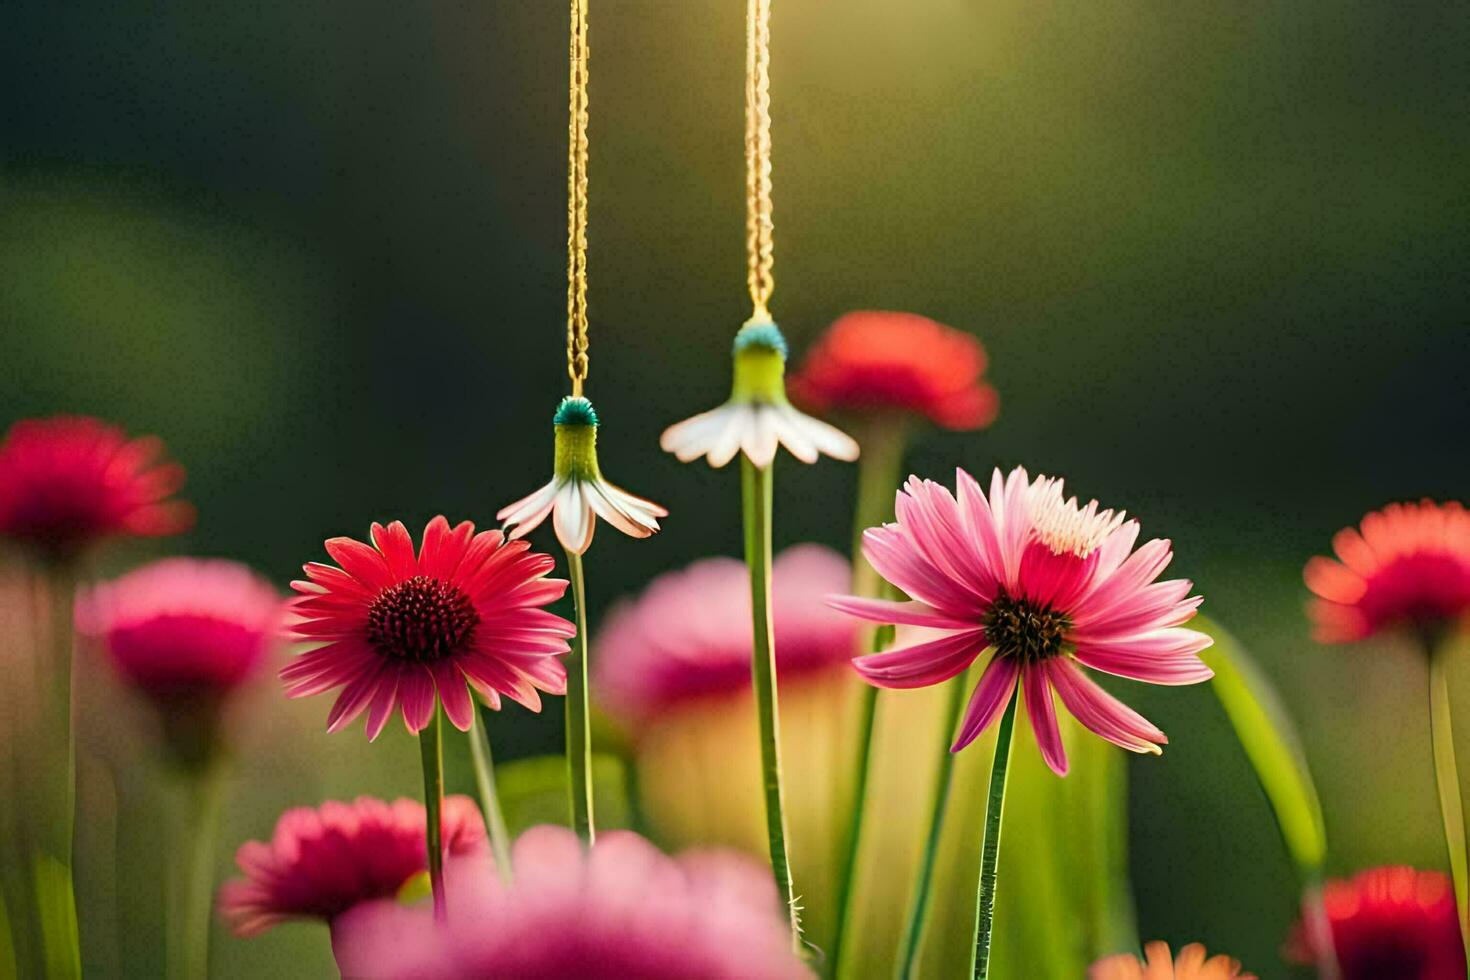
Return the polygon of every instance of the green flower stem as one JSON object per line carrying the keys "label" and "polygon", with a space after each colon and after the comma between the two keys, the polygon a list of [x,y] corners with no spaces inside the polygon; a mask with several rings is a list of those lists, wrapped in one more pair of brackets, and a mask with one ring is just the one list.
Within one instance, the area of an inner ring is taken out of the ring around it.
{"label": "green flower stem", "polygon": [[858,479],[852,547],[853,575],[852,585],[855,594],[867,597],[878,596],[881,585],[881,578],[862,554],[863,531],[893,519],[895,497],[902,475],[903,462],[909,431],[907,424],[897,419],[884,419],[868,423],[856,431],[862,451],[858,467]]}
{"label": "green flower stem", "polygon": [[943,734],[942,753],[929,830],[919,866],[909,911],[899,949],[897,976],[903,980],[915,977],[928,907],[935,864],[943,831],[944,819],[953,783],[954,755],[950,747],[965,701],[967,675],[963,673],[950,682],[950,697]]}
{"label": "green flower stem", "polygon": [[794,949],[799,953],[803,950],[798,909],[787,851],[779,736],[779,714],[773,629],[770,613],[772,546],[772,465],[764,469],[755,466],[743,453],[741,459],[745,556],[749,573],[753,623],[752,680],[758,715],[765,811],[771,864],[779,896],[787,903]]}
{"label": "green flower stem", "polygon": [[442,815],[444,790],[441,709],[436,699],[433,717],[419,735],[424,782],[424,795],[426,814],[426,835],[427,855],[435,919],[441,921],[447,919],[447,901],[445,891],[443,866]]}
{"label": "green flower stem", "polygon": [[73,843],[75,800],[75,734],[72,673],[74,641],[73,613],[79,570],[74,563],[62,561],[45,567],[47,649],[43,658],[44,709],[35,747],[33,811],[23,818],[29,823],[34,892],[39,920],[45,970],[47,979],[81,977],[80,951],[73,881]]}
{"label": "green flower stem", "polygon": [[988,975],[997,881],[997,870],[1006,783],[1015,717],[1020,693],[1018,685],[1000,722],[990,780],[977,893],[974,954],[972,962],[974,980],[986,980]]}
{"label": "green flower stem", "polygon": [[[859,693],[857,741],[857,755],[854,761],[855,782],[845,841],[845,852],[839,874],[836,896],[838,915],[831,954],[834,972],[841,973],[843,946],[856,914],[855,886],[865,813],[867,792],[876,731],[877,687],[864,683]],[[884,647],[878,641],[887,631],[874,632],[873,652],[878,652]]]}
{"label": "green flower stem", "polygon": [[567,672],[567,686],[565,698],[566,720],[566,734],[565,738],[570,790],[570,809],[572,826],[584,844],[590,846],[595,840],[595,825],[593,800],[590,717],[588,702],[588,657],[587,620],[584,575],[581,556],[568,551],[566,555],[574,600],[577,633],[569,653],[564,659]]}
{"label": "green flower stem", "polygon": [[473,765],[483,814],[498,874],[502,882],[507,885],[511,882],[512,872],[510,840],[496,785],[493,760],[488,732],[478,708],[469,735]]}
{"label": "green flower stem", "polygon": [[[852,552],[854,595],[877,596],[882,589],[881,579],[862,554],[862,532],[890,518],[907,440],[907,426],[897,419],[871,422],[858,434],[863,450],[859,463]],[[864,684],[858,698],[857,756],[854,761],[854,788],[845,840],[845,852],[839,875],[836,906],[839,912],[831,956],[834,971],[840,971],[843,942],[855,916],[855,885],[875,736],[878,688]],[[892,641],[892,628],[885,627],[870,631],[866,648],[878,653]]]}
{"label": "green flower stem", "polygon": [[220,760],[213,760],[186,774],[181,813],[180,840],[189,842],[174,853],[173,899],[167,923],[166,952],[167,975],[173,980],[194,980],[208,976],[209,939],[213,892],[214,859],[225,785],[225,767]]}
{"label": "green flower stem", "polygon": [[1466,834],[1460,782],[1453,743],[1446,644],[1426,636],[1424,644],[1429,663],[1430,728],[1436,781],[1461,931],[1467,956],[1467,968],[1470,968],[1470,923],[1467,919],[1467,887],[1470,883],[1470,870],[1467,866]]}

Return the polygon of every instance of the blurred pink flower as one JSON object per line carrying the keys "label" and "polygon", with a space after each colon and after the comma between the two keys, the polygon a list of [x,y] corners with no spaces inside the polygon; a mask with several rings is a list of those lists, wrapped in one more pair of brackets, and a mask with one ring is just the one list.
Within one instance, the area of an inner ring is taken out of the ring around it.
{"label": "blurred pink flower", "polygon": [[[1420,871],[1402,865],[1365,869],[1349,879],[1328,880],[1323,891],[1323,902],[1343,980],[1465,980],[1466,970],[1452,881],[1447,875],[1436,871]],[[1314,948],[1308,931],[1298,922],[1284,950],[1289,959],[1304,964],[1316,963],[1321,951]]]}
{"label": "blurred pink flower", "polygon": [[448,885],[454,896],[446,925],[436,925],[428,908],[383,901],[366,903],[340,916],[333,929],[333,946],[342,975],[388,978],[514,977],[520,980],[559,980],[563,978],[669,980],[697,977],[712,980],[811,978],[811,974],[791,950],[789,934],[770,875],[751,859],[713,851],[668,858],[638,835],[623,830],[601,834],[589,853],[567,829],[542,825],[527,832],[515,843],[513,881],[507,890],[485,864],[460,863]]}
{"label": "blurred pink flower", "polygon": [[[751,618],[748,574],[743,561],[719,557],[697,561],[684,569],[659,575],[636,599],[621,601],[608,615],[596,643],[593,690],[607,713],[631,726],[693,696],[744,690],[750,687]],[[793,676],[845,664],[853,655],[858,631],[854,621],[824,606],[823,597],[846,586],[851,572],[847,560],[828,548],[807,544],[786,549],[773,561],[773,616],[779,672],[783,681]]]}
{"label": "blurred pink flower", "polygon": [[194,733],[206,737],[225,699],[255,674],[279,638],[286,605],[270,584],[246,567],[232,561],[175,558],[158,561],[84,592],[76,602],[76,624],[79,634],[96,644],[126,682],[158,707],[166,722],[185,716],[205,728]]}
{"label": "blurred pink flower", "polygon": [[[236,860],[245,877],[227,882],[219,889],[218,906],[221,914],[238,936],[255,936],[288,919],[319,919],[329,922],[359,903],[396,896],[407,881],[427,870],[425,809],[420,802],[403,798],[390,804],[364,795],[350,803],[330,801],[317,808],[294,808],[280,816],[271,842],[248,841],[238,849]],[[488,853],[483,820],[476,804],[466,796],[447,796],[442,815],[444,848],[450,858],[468,858]]]}
{"label": "blurred pink flower", "polygon": [[1353,642],[1391,628],[1426,629],[1463,622],[1470,611],[1470,516],[1459,502],[1439,504],[1427,499],[1419,503],[1392,504],[1363,518],[1359,528],[1344,528],[1333,537],[1333,548],[1339,560],[1313,556],[1303,572],[1307,587],[1319,598],[1308,606],[1318,640],[1325,642]]}
{"label": "blurred pink flower", "polygon": [[1167,943],[1155,941],[1145,945],[1146,962],[1140,962],[1133,954],[1120,954],[1103,958],[1089,968],[1087,980],[1256,980],[1255,974],[1241,973],[1241,963],[1229,957],[1220,955],[1208,957],[1204,946],[1195,942],[1181,947],[1177,958],[1172,958]]}
{"label": "blurred pink flower", "polygon": [[162,459],[163,444],[156,436],[129,439],[121,428],[88,416],[62,416],[16,422],[0,444],[0,533],[55,557],[68,557],[105,538],[128,535],[145,537],[171,535],[184,531],[193,524],[194,512],[190,504],[170,498],[185,482],[182,466]]}
{"label": "blurred pink flower", "polygon": [[560,659],[576,629],[570,622],[541,608],[563,596],[568,581],[544,578],[555,566],[552,557],[531,551],[524,541],[507,542],[499,530],[476,532],[469,521],[452,527],[442,515],[428,523],[418,555],[402,522],[371,525],[372,546],[343,536],[326,541],[326,550],[342,567],[313,563],[303,566],[309,581],[294,581],[296,621],[291,628],[298,639],[323,645],[300,656],[280,672],[290,697],[304,697],[343,687],[328,717],[328,731],[338,731],[366,710],[368,738],[375,739],[399,705],[409,732],[419,733],[434,715],[437,694],[450,721],[462,731],[470,729],[474,709],[466,683],[498,710],[503,695],[539,712],[539,691],[561,695],[565,690],[565,669]]}
{"label": "blurred pink flower", "polygon": [[1140,525],[1121,514],[1062,498],[1062,481],[1039,476],[1033,483],[1019,466],[1007,478],[995,470],[988,498],[968,472],[957,470],[958,498],[934,482],[911,477],[896,499],[897,521],[864,532],[864,556],[884,578],[913,598],[906,602],[834,596],[832,605],[867,620],[941,630],[939,638],[856,659],[853,666],[873,685],[892,688],[917,688],[941,683],[964,672],[987,648],[995,651],[969,703],[952,751],[960,751],[1000,717],[1018,683],[1045,762],[1060,775],[1067,773],[1067,761],[1052,696],[1054,690],[1077,720],[1100,736],[1130,751],[1158,753],[1167,740],[1160,730],[1095,684],[1079,666],[1155,684],[1180,685],[1207,681],[1213,673],[1196,655],[1213,641],[1206,635],[1179,627],[1193,617],[1202,599],[1188,596],[1193,584],[1186,580],[1154,582],[1173,556],[1169,540],[1154,539],[1133,552]]}
{"label": "blurred pink flower", "polygon": [[838,318],[809,351],[799,371],[787,381],[792,398],[810,410],[855,413],[900,412],[922,416],[947,429],[968,430],[989,426],[998,412],[999,398],[994,388],[981,379],[987,363],[985,349],[974,336],[913,313],[885,311],[856,311]]}

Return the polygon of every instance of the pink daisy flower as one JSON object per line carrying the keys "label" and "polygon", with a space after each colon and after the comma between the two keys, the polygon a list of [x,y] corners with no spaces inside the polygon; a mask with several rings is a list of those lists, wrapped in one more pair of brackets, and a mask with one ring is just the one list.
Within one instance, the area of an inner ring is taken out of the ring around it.
{"label": "pink daisy flower", "polygon": [[328,731],[338,731],[366,711],[368,738],[375,739],[399,705],[409,732],[421,731],[435,714],[436,692],[450,721],[463,732],[470,728],[474,711],[466,684],[497,710],[504,695],[534,711],[540,711],[540,692],[563,694],[566,672],[558,656],[567,652],[574,624],[541,608],[563,596],[568,581],[544,577],[555,566],[551,556],[531,552],[524,541],[507,542],[498,530],[476,532],[470,521],[451,526],[441,515],[428,523],[418,555],[402,522],[371,526],[372,546],[344,536],[327,540],[325,549],[342,567],[313,563],[303,566],[308,580],[291,583],[298,593],[292,630],[299,640],[325,644],[298,657],[281,672],[289,697],[303,697],[343,687],[329,715]]}
{"label": "pink daisy flower", "polygon": [[878,413],[887,412],[923,416],[942,428],[969,430],[989,426],[998,412],[999,396],[982,378],[987,362],[986,351],[974,336],[913,313],[885,311],[857,311],[839,317],[809,351],[799,371],[787,381],[792,398],[809,409],[821,412]]}
{"label": "pink daisy flower", "polygon": [[1339,560],[1313,556],[1303,572],[1307,587],[1319,598],[1308,606],[1317,639],[1323,642],[1353,642],[1390,629],[1430,630],[1464,621],[1470,610],[1470,516],[1459,502],[1441,504],[1426,500],[1419,503],[1392,504],[1363,518],[1359,528],[1344,528],[1333,537],[1333,548]]}
{"label": "pink daisy flower", "polygon": [[57,557],[70,556],[103,539],[120,536],[162,536],[180,533],[193,525],[193,507],[171,497],[184,483],[184,469],[162,458],[163,444],[156,436],[129,439],[121,428],[87,416],[57,416],[16,422],[0,444],[0,533]]}
{"label": "pink daisy flower", "polygon": [[279,637],[286,604],[270,584],[246,567],[232,561],[171,558],[148,564],[111,582],[100,584],[78,597],[76,607],[76,630],[99,648],[125,681],[154,705],[170,729],[187,720],[205,728],[191,734],[208,738],[226,698],[255,675]]}
{"label": "pink daisy flower", "polygon": [[[1323,891],[1323,902],[1343,980],[1465,980],[1466,968],[1452,882],[1444,873],[1397,866],[1367,869],[1349,879],[1328,881]],[[1315,964],[1320,956],[1306,928],[1299,922],[1287,943],[1286,954],[1293,962]]]}
{"label": "pink daisy flower", "polygon": [[[658,576],[637,599],[621,601],[608,615],[598,638],[593,687],[606,710],[633,728],[675,704],[701,695],[749,690],[752,634],[748,573],[744,562],[723,557],[700,560],[684,569]],[[822,605],[823,597],[846,586],[851,571],[847,561],[831,549],[815,545],[799,545],[782,552],[773,563],[773,617],[779,673],[782,680],[847,664],[854,651],[858,630],[854,621]]]}
{"label": "pink daisy flower", "polygon": [[639,836],[625,831],[606,832],[588,852],[570,830],[542,825],[523,834],[513,849],[514,880],[507,890],[494,874],[463,875],[450,883],[457,895],[446,925],[436,925],[425,908],[386,902],[367,903],[341,916],[334,929],[334,949],[342,975],[390,978],[515,977],[519,980],[558,980],[562,978],[672,980],[696,977],[712,980],[811,978],[811,974],[791,950],[789,933],[769,874],[753,861],[733,854],[706,852],[668,858]]}
{"label": "pink daisy flower", "polygon": [[1172,558],[1170,541],[1154,539],[1133,551],[1140,527],[1122,514],[1063,498],[1061,481],[1040,476],[1033,482],[1019,466],[1006,477],[994,472],[988,497],[968,472],[957,470],[958,496],[936,483],[912,477],[896,497],[897,522],[865,531],[863,555],[885,579],[913,598],[905,602],[849,597],[831,598],[833,606],[873,622],[926,627],[942,632],[934,639],[853,660],[858,673],[877,687],[913,688],[942,683],[963,672],[988,648],[993,654],[965,711],[952,752],[963,748],[1000,717],[1019,683],[1028,716],[1047,766],[1064,775],[1068,765],[1056,717],[1053,691],[1078,721],[1102,737],[1130,751],[1158,753],[1167,740],[1162,731],[1092,682],[1081,667],[1157,684],[1180,685],[1207,681],[1213,673],[1196,655],[1213,642],[1205,634],[1182,628],[1201,603],[1187,580],[1155,581]]}
{"label": "pink daisy flower", "polygon": [[[364,795],[350,803],[330,801],[317,808],[296,808],[281,814],[270,842],[248,841],[239,848],[235,861],[246,877],[225,883],[219,890],[218,909],[238,937],[255,936],[288,919],[318,919],[332,923],[339,915],[362,902],[395,897],[408,881],[427,870],[425,808],[420,802],[404,798],[390,804]],[[451,858],[488,854],[483,819],[475,803],[465,796],[446,796],[442,816],[444,849]]]}

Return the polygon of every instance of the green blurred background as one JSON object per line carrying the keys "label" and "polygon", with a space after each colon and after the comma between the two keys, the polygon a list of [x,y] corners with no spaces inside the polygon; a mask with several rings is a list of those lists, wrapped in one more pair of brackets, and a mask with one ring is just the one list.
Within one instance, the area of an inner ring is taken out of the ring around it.
{"label": "green blurred background", "polygon": [[[1389,499],[1466,495],[1470,286],[1470,7],[1454,4],[1093,0],[807,0],[773,5],[777,315],[798,353],[836,315],[853,308],[909,309],[975,332],[989,348],[1003,412],[990,432],[925,436],[912,456],[921,475],[1026,463],[1141,517],[1146,531],[1176,540],[1176,570],[1197,580],[1210,613],[1252,647],[1297,714],[1326,808],[1334,874],[1385,861],[1441,867],[1420,661],[1390,644],[1326,650],[1308,641],[1299,568],[1341,526]],[[65,410],[93,412],[163,436],[189,470],[199,529],[163,549],[240,557],[284,584],[329,534],[362,534],[372,519],[490,518],[549,474],[551,412],[563,391],[566,13],[561,3],[313,1],[289,4],[9,4],[0,24],[0,420]],[[607,534],[588,559],[594,613],[660,570],[738,548],[738,496],[728,474],[679,465],[656,449],[661,427],[723,397],[729,336],[744,316],[741,151],[743,3],[618,0],[592,4],[591,394],[604,418],[603,465],[614,478],[669,505],[665,533],[644,544]],[[1134,876],[1144,937],[1206,940],[1267,977],[1288,976],[1277,955],[1294,910],[1293,879],[1262,798],[1209,690],[1118,686],[1174,738],[1165,756],[1132,764]],[[378,745],[321,731],[328,699],[289,703],[265,690],[246,741],[220,865],[243,836],[264,836],[281,807],[339,794],[415,792],[412,744],[397,734]],[[777,541],[848,542],[851,466],[781,467]],[[301,925],[246,944],[219,936],[214,965],[223,976],[329,969],[324,933]],[[158,827],[124,829],[113,844],[140,897],[90,945],[135,970]],[[105,740],[82,786],[101,827],[108,807],[159,807],[166,783],[131,801],[105,775],[127,749]],[[493,734],[505,758],[558,745],[559,705],[538,719],[506,713]],[[105,874],[82,900],[111,903]]]}

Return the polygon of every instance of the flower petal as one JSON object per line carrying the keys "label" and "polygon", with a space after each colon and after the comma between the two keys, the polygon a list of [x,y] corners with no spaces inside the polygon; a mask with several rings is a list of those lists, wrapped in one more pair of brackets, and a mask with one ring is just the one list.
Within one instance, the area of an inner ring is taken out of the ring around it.
{"label": "flower petal", "polygon": [[1050,684],[1043,664],[1030,664],[1025,669],[1022,685],[1027,714],[1034,732],[1044,761],[1058,776],[1066,776],[1068,769],[1068,762],[1056,714]]}
{"label": "flower petal", "polygon": [[1191,630],[1175,627],[1136,636],[1104,640],[1078,646],[1074,655],[1080,663],[1102,672],[1156,684],[1174,686],[1198,683],[1210,679],[1214,672],[1195,655],[1214,642],[1208,635]]}
{"label": "flower petal", "polygon": [[1048,677],[1068,710],[1080,723],[1097,735],[1131,752],[1160,754],[1160,745],[1168,743],[1165,734],[1145,718],[1107,692],[1066,657],[1054,657],[1046,663]]}
{"label": "flower petal", "polygon": [[966,747],[999,717],[1013,693],[1020,674],[1019,662],[1013,658],[993,656],[982,675],[971,697],[950,751],[956,752]]}
{"label": "flower petal", "polygon": [[948,630],[972,630],[980,627],[979,623],[949,616],[920,601],[896,601],[841,595],[827,596],[826,603],[830,607],[865,620],[883,624],[916,626]]}
{"label": "flower petal", "polygon": [[967,669],[985,648],[987,642],[982,630],[970,630],[922,643],[856,658],[852,662],[855,669],[874,686],[898,689],[923,687],[944,682]]}

